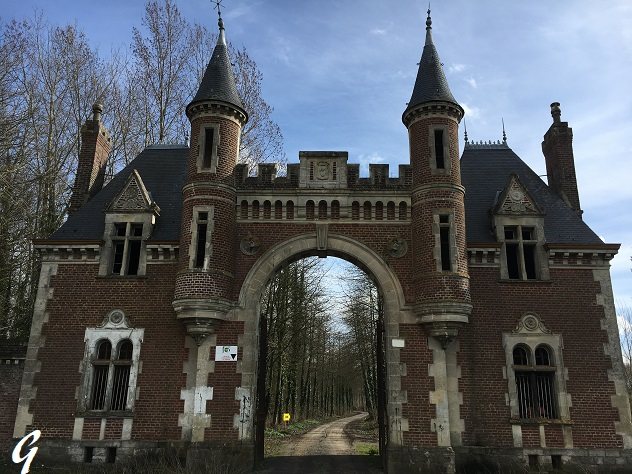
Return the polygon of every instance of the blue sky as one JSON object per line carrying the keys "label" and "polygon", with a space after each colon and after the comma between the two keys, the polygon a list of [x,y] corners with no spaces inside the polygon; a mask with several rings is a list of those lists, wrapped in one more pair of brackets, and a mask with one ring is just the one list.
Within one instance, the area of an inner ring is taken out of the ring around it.
{"label": "blue sky", "polygon": [[[562,118],[573,128],[575,160],[584,220],[608,243],[622,243],[619,255],[613,260],[612,273],[616,299],[632,305],[632,183],[632,128],[630,83],[632,75],[632,3],[628,0],[591,1],[575,0],[517,2],[504,0],[435,0],[432,6],[433,36],[453,94],[465,109],[469,140],[501,140],[503,118],[506,126],[509,146],[541,176],[546,172],[541,150],[541,139],[551,123],[549,103],[561,102]],[[264,76],[263,92],[285,137],[285,151],[290,162],[298,161],[298,150],[348,150],[349,161],[366,165],[370,162],[389,163],[395,176],[398,164],[409,162],[407,134],[400,117],[410,97],[424,41],[427,4],[416,0],[223,0],[227,39],[238,47],[245,46]],[[77,23],[105,56],[111,47],[129,45],[132,26],[140,26],[144,0],[110,0],[104,3],[73,0],[0,0],[1,21],[32,15],[37,6],[53,24]],[[216,14],[208,0],[177,1],[183,15],[216,30]]]}

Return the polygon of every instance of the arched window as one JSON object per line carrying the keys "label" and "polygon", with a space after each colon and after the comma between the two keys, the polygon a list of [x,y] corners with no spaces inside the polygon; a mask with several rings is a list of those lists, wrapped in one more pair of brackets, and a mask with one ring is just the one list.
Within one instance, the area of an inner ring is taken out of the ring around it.
{"label": "arched window", "polygon": [[359,220],[359,202],[357,201],[353,201],[352,206],[352,220]]}
{"label": "arched window", "polygon": [[333,200],[331,206],[331,218],[334,219],[339,219],[340,217],[340,204],[338,200]]}
{"label": "arched window", "polygon": [[102,340],[97,343],[94,357],[92,361],[92,383],[90,405],[91,410],[108,411],[121,411],[126,410],[129,390],[130,377],[133,355],[133,344],[128,338],[119,342],[116,352],[112,353],[112,343],[108,340]]}
{"label": "arched window", "polygon": [[535,350],[533,358],[529,349],[523,346],[516,346],[513,351],[513,358],[517,395],[519,407],[519,416],[523,419],[554,419],[558,418],[557,412],[554,381],[556,367],[551,364],[552,358],[548,348],[539,345]]}
{"label": "arched window", "polygon": [[383,218],[383,203],[380,201],[379,200],[376,204],[375,209],[375,219],[378,220],[382,220]]}
{"label": "arched window", "polygon": [[259,217],[259,202],[258,200],[254,200],[252,204],[252,218],[254,219],[258,219]]}
{"label": "arched window", "polygon": [[264,201],[264,208],[263,215],[264,219],[270,219],[271,217],[271,203],[269,200],[265,200],[267,201]]}
{"label": "arched window", "polygon": [[399,205],[399,220],[403,220],[407,219],[407,206],[406,202],[402,201]]}
{"label": "arched window", "polygon": [[306,204],[306,218],[312,220],[310,219],[314,219],[314,215],[315,205],[313,200],[308,200]]}
{"label": "arched window", "polygon": [[247,200],[243,200],[242,199],[240,209],[241,207],[241,217],[244,218],[248,218],[248,202]]}
{"label": "arched window", "polygon": [[281,201],[279,200],[278,199],[275,203],[275,219],[282,219],[282,209],[283,205]]}
{"label": "arched window", "polygon": [[394,220],[395,218],[395,204],[393,201],[389,201],[387,204],[387,220]]}
{"label": "arched window", "polygon": [[373,217],[371,215],[372,209],[372,205],[370,201],[366,201],[364,204],[363,213],[363,219],[365,220],[369,220]]}
{"label": "arched window", "polygon": [[290,220],[294,219],[294,202],[290,200],[288,200],[286,204],[286,219]]}
{"label": "arched window", "polygon": [[326,219],[327,217],[327,203],[325,200],[321,200],[320,202],[319,200],[318,213],[318,218],[321,219]]}

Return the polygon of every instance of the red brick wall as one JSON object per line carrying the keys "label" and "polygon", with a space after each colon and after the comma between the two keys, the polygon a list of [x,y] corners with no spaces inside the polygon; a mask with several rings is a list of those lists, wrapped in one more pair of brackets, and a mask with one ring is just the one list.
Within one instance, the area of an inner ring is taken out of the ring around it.
{"label": "red brick wall", "polygon": [[[209,374],[208,385],[213,387],[213,400],[207,401],[207,412],[211,414],[211,427],[205,431],[205,440],[222,441],[237,440],[238,431],[233,428],[233,417],[240,411],[240,401],[235,399],[235,388],[241,386],[241,374],[236,372],[237,365],[235,362],[217,361],[215,365],[214,372]],[[243,333],[243,322],[223,322],[217,333],[217,346],[237,345],[239,335]],[[243,360],[243,352],[241,347],[238,352],[237,360]],[[215,356],[214,348],[211,348],[211,358]]]}
{"label": "red brick wall", "polygon": [[[142,369],[138,376],[141,397],[136,401],[132,437],[139,439],[180,439],[181,431],[177,424],[178,414],[183,411],[183,403],[180,399],[180,390],[186,385],[186,374],[182,373],[183,363],[189,357],[184,347],[185,329],[176,319],[172,306],[175,265],[147,265],[147,275],[143,277],[113,278],[97,278],[98,265],[60,265],[56,276],[52,277],[53,298],[47,302],[48,322],[43,325],[45,344],[37,353],[42,369],[35,376],[36,397],[31,403],[29,412],[34,413],[33,424],[26,430],[41,429],[43,437],[57,437],[68,438],[72,436],[77,403],[75,392],[81,381],[79,365],[84,356],[85,347],[84,336],[86,328],[100,325],[108,311],[120,307],[130,319],[131,327],[144,328],[144,341],[141,345],[140,358]],[[85,419],[84,431],[87,436],[98,437],[100,421]]]}
{"label": "red brick wall", "polygon": [[[607,334],[601,328],[600,320],[604,317],[603,308],[596,303],[596,296],[600,291],[600,284],[594,281],[591,269],[551,269],[551,282],[499,282],[499,269],[470,268],[472,298],[474,307],[468,328],[460,331],[460,350],[458,357],[462,372],[461,385],[469,390],[463,389],[464,404],[462,408],[462,416],[465,420],[464,444],[490,446],[512,446],[512,440],[509,409],[504,399],[509,387],[502,370],[505,363],[505,354],[502,344],[502,333],[514,330],[520,317],[528,311],[537,313],[549,331],[562,336],[564,365],[568,372],[566,387],[572,401],[570,412],[573,442],[576,448],[599,447],[621,447],[621,438],[614,433],[614,424],[618,419],[618,411],[612,407],[610,398],[614,393],[614,384],[608,380],[607,372],[611,367],[611,361],[604,353],[604,344],[608,343]],[[551,438],[551,446],[558,446],[560,435],[555,434],[557,427],[546,428],[547,439]],[[523,437],[527,447],[532,427],[523,426]]]}
{"label": "red brick wall", "polygon": [[420,325],[412,324],[401,324],[399,330],[399,336],[405,339],[405,347],[400,352],[400,362],[406,365],[406,375],[401,380],[401,388],[407,392],[407,403],[402,404],[402,415],[409,421],[409,430],[403,433],[404,444],[418,446],[437,446],[437,434],[430,431],[431,419],[436,418],[436,406],[429,403],[429,392],[435,390],[434,379],[428,376],[429,364],[433,364],[433,353],[428,347],[427,342],[428,336]]}

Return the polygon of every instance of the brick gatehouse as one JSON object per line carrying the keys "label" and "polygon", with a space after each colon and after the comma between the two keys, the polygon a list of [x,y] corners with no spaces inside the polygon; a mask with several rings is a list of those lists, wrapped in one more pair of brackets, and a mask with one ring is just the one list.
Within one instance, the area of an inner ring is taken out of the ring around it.
{"label": "brick gatehouse", "polygon": [[[374,279],[384,300],[384,351],[386,388],[384,454],[386,472],[452,472],[477,468],[489,470],[570,468],[574,463],[601,472],[632,468],[632,428],[608,266],[619,245],[605,244],[583,221],[573,162],[572,129],[560,119],[560,104],[551,105],[552,122],[541,143],[548,172],[547,185],[504,142],[466,143],[459,154],[458,129],[464,111],[451,93],[433,42],[430,15],[418,75],[402,119],[410,140],[410,164],[400,166],[398,176],[392,178],[387,165],[372,165],[366,178],[342,151],[305,151],[281,178],[273,164],[261,164],[254,178],[237,162],[241,127],[249,120],[236,91],[221,20],[219,38],[199,90],[185,111],[191,123],[190,146],[149,146],[106,186],[102,186],[110,139],[100,119],[102,108],[98,103],[82,129],[82,147],[68,221],[49,238],[35,242],[42,256],[41,276],[13,434],[14,442],[35,429],[41,430],[38,457],[73,462],[106,462],[173,444],[186,449],[190,460],[218,454],[237,457],[250,467],[254,458],[260,295],[270,277],[287,262],[312,255],[340,257],[360,266]],[[214,360],[217,346],[237,347],[236,361]]]}

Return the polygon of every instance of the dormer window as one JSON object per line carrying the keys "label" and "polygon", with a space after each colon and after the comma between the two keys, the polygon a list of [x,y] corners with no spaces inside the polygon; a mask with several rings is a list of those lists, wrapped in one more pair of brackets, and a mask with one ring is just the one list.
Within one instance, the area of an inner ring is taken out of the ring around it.
{"label": "dormer window", "polygon": [[105,210],[105,229],[103,238],[104,244],[99,265],[99,275],[103,277],[109,276],[114,277],[141,276],[146,274],[146,257],[145,242],[150,236],[159,215],[160,209],[152,199],[137,171],[133,170],[126,184],[120,191],[115,198]]}
{"label": "dormer window", "polygon": [[516,174],[511,174],[503,191],[498,191],[495,204],[491,211],[492,215],[492,223],[497,241],[502,243],[500,259],[500,280],[522,281],[549,280],[548,258],[545,251],[544,212],[533,199]]}
{"label": "dormer window", "polygon": [[535,229],[532,227],[517,225],[519,226],[504,226],[505,248],[508,279],[533,280],[537,279],[536,248],[538,242],[535,236]]}
{"label": "dormer window", "polygon": [[115,235],[112,239],[113,255],[112,269],[111,273],[123,276],[126,275],[138,275],[140,259],[143,230],[143,223],[114,223]]}

